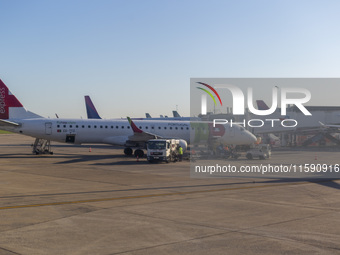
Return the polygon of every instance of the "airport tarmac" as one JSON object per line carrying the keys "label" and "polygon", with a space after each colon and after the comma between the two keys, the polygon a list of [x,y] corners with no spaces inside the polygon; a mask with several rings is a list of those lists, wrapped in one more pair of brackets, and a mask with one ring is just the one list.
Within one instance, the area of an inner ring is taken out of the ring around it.
{"label": "airport tarmac", "polygon": [[[35,139],[14,134],[1,134],[0,142],[0,254],[165,254],[340,254],[340,181],[315,180],[315,182],[242,178],[190,179],[190,163],[186,161],[166,164],[150,164],[144,159],[137,160],[122,155],[122,149],[108,146],[91,146],[91,153],[88,146],[72,146],[61,144],[53,144],[54,155],[32,156],[30,144]],[[282,151],[273,153],[273,159],[290,161],[294,158],[314,158],[316,153],[309,151],[296,151],[292,154]],[[318,152],[319,161],[324,162],[340,160],[340,152],[325,152]]]}

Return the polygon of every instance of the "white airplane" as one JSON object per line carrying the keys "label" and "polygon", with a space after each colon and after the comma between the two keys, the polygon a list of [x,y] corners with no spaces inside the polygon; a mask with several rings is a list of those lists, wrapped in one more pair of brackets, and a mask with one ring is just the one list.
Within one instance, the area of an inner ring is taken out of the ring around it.
{"label": "white airplane", "polygon": [[225,144],[242,145],[256,143],[256,137],[242,127],[235,125],[219,125],[213,128],[211,123],[195,122],[191,123],[188,121],[146,120],[117,119],[108,120],[100,119],[79,119],[45,118],[26,110],[16,97],[12,94],[4,83],[0,79],[0,129],[29,136],[36,138],[33,148],[33,153],[50,153],[50,141],[78,144],[108,144],[112,145],[125,146],[124,153],[130,156],[133,152],[132,148],[136,148],[134,155],[141,157],[144,153],[142,149],[148,140],[158,138],[173,138],[180,139],[180,144],[185,151],[191,138],[196,141],[200,141],[211,138],[218,138]]}

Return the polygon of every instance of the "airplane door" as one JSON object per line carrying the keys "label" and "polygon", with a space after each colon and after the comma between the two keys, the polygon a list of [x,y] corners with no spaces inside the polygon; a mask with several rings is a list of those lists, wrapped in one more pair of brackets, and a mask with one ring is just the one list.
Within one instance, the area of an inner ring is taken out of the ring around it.
{"label": "airplane door", "polygon": [[52,123],[48,122],[49,123],[45,123],[45,134],[47,135],[51,135],[52,133]]}

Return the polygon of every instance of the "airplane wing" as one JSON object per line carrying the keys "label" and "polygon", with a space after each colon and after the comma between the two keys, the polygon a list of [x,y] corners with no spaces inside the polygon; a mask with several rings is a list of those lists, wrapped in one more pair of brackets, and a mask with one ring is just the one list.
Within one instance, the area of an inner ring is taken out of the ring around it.
{"label": "airplane wing", "polygon": [[288,134],[307,135],[311,135],[316,133],[314,132],[321,132],[326,131],[328,132],[339,133],[340,129],[340,125],[329,124],[325,124],[319,121],[319,122],[321,126],[316,126],[297,128],[293,128],[285,130],[281,129],[282,130],[267,130],[263,131],[259,129],[259,130],[254,129],[254,133],[259,134],[267,134],[271,133],[278,134]]}
{"label": "airplane wing", "polygon": [[128,117],[127,118],[132,129],[134,133],[132,136],[129,136],[129,140],[135,142],[146,142],[151,139],[154,139],[163,138],[159,136],[151,133],[146,132],[138,128],[135,124],[131,119],[132,118]]}
{"label": "airplane wing", "polygon": [[331,128],[340,128],[340,125],[331,125],[325,124],[319,121],[319,123],[320,123],[322,127]]}
{"label": "airplane wing", "polygon": [[0,120],[0,128],[3,127],[17,127],[21,125],[22,124],[20,124],[13,122],[1,119]]}
{"label": "airplane wing", "polygon": [[261,128],[254,128],[253,131],[256,134],[271,134],[269,133],[278,134],[293,134],[306,135],[313,132],[320,131],[321,129],[321,127],[312,127],[294,128],[293,127],[291,128],[277,130],[273,129],[275,130],[265,129],[267,130],[261,130]]}

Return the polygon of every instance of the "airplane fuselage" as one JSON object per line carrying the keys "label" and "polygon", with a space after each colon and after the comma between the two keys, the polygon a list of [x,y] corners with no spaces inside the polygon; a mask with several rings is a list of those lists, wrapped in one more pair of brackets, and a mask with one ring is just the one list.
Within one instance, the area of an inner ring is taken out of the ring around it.
{"label": "airplane fuselage", "polygon": [[[34,119],[12,119],[11,121],[21,124],[17,127],[11,127],[5,128],[9,131],[47,140],[79,144],[94,143],[100,143],[124,146],[129,137],[133,135],[133,131],[128,121],[123,119],[121,120],[85,119],[60,119],[36,118]],[[209,126],[200,122],[200,126],[190,125],[190,121],[161,121],[147,120],[139,121],[135,121],[136,126],[145,132],[151,133],[160,137],[182,139],[190,143],[190,138],[194,138],[198,134],[208,137],[209,132],[214,132],[222,138],[223,142],[236,145],[241,144],[248,144],[254,141],[252,135],[239,126],[222,125],[209,131]]]}

